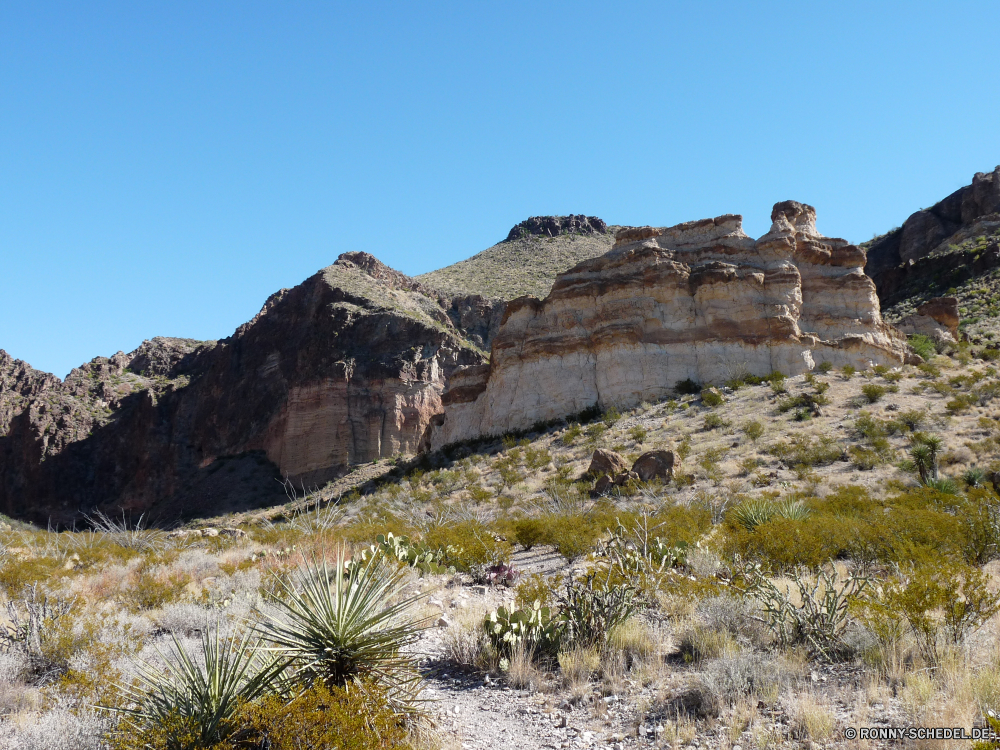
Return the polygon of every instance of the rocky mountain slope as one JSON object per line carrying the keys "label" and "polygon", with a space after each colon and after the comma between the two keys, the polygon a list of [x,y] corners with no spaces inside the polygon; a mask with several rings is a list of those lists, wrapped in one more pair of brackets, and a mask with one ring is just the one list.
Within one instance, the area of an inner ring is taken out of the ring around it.
{"label": "rocky mountain slope", "polygon": [[444,397],[445,413],[435,421],[430,443],[433,448],[486,435],[496,435],[587,410],[629,407],[667,397],[679,381],[721,383],[743,372],[761,377],[775,370],[791,376],[810,370],[821,361],[836,366],[902,365],[907,356],[904,336],[882,321],[873,282],[864,274],[865,252],[843,240],[822,237],[816,230],[814,208],[789,200],[774,206],[771,231],[755,242],[742,231],[742,217],[730,215],[663,228],[644,227],[619,231],[613,251],[561,273],[544,301],[525,296],[509,303],[493,346],[490,364],[457,371]]}
{"label": "rocky mountain slope", "polygon": [[161,520],[270,503],[285,496],[275,477],[293,477],[298,485],[321,483],[346,471],[351,465],[414,452],[431,416],[441,411],[440,396],[447,374],[456,367],[480,364],[503,304],[474,297],[446,298],[362,253],[349,253],[295,288],[273,294],[256,317],[219,343],[155,338],[134,352],[95,359],[60,381],[0,352],[0,509],[9,515],[41,521],[67,521],[96,507],[112,512],[150,512]]}
{"label": "rocky mountain slope", "polygon": [[621,227],[609,227],[599,218],[580,215],[533,217],[513,227],[505,240],[461,262],[415,277],[421,282],[450,294],[476,294],[510,300],[523,295],[545,297],[558,274],[585,260],[602,255],[613,247],[615,231]]}
{"label": "rocky mountain slope", "polygon": [[862,245],[868,253],[867,273],[874,280],[883,307],[887,308],[911,298],[917,298],[918,303],[1000,266],[1000,165],[993,172],[977,173],[970,184],[958,190],[929,208],[920,210],[908,217],[902,226]]}

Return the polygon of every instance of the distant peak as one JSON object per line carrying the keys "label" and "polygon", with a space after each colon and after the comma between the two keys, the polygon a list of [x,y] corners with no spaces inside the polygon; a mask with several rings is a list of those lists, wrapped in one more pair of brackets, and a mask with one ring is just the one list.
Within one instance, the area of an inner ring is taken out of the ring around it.
{"label": "distant peak", "polygon": [[563,234],[579,233],[584,234],[606,234],[608,230],[607,224],[598,217],[579,215],[570,215],[566,216],[544,216],[532,217],[514,226],[508,234],[507,241],[514,240],[530,236],[544,236],[553,237]]}

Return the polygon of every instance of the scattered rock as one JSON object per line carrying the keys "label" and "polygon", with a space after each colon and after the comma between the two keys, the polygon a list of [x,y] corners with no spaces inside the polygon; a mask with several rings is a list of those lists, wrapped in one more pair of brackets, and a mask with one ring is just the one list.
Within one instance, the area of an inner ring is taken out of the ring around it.
{"label": "scattered rock", "polygon": [[594,451],[590,465],[588,469],[588,474],[594,477],[601,477],[607,475],[614,476],[628,469],[628,464],[625,458],[613,451],[599,448]]}
{"label": "scattered rock", "polygon": [[673,477],[673,468],[675,464],[675,455],[673,451],[661,450],[654,450],[642,454],[632,466],[632,470],[641,481],[647,482],[657,479],[668,483]]}

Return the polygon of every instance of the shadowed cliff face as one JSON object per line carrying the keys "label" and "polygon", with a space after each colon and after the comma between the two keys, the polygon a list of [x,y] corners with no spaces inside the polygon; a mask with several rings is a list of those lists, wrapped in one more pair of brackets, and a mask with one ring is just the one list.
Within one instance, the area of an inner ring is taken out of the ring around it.
{"label": "shadowed cliff face", "polygon": [[[953,286],[1000,265],[996,239],[1000,234],[1000,165],[992,172],[975,174],[970,185],[961,188],[929,208],[915,212],[898,228],[865,244],[868,260],[865,271],[874,280],[883,309],[921,292],[932,292]],[[994,238],[985,258],[982,249],[962,248],[962,244],[981,237]]]}
{"label": "shadowed cliff face", "polygon": [[456,367],[483,364],[485,357],[463,334],[463,322],[475,344],[487,343],[501,311],[487,301],[445,299],[363,253],[350,253],[295,288],[274,294],[255,318],[219,343],[160,338],[144,343],[136,352],[95,359],[60,381],[0,352],[0,509],[11,516],[63,523],[94,508],[148,512],[161,521],[272,504],[285,498],[277,478],[288,476],[309,485],[337,477],[353,464],[414,452],[431,416],[440,411],[440,396],[446,376]]}

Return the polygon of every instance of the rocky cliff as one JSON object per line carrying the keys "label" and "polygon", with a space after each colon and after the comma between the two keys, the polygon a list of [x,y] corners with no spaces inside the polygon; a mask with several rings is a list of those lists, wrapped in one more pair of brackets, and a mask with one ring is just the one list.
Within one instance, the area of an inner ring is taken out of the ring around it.
{"label": "rocky cliff", "polygon": [[954,286],[971,277],[1000,266],[1000,165],[992,172],[975,174],[970,185],[961,188],[929,208],[915,212],[898,228],[864,245],[868,256],[867,273],[875,282],[882,306],[886,308],[909,297],[920,294],[933,296],[936,292]]}
{"label": "rocky cliff", "polygon": [[498,326],[502,304],[475,297],[448,298],[383,265],[367,253],[347,253],[299,286],[273,294],[256,317],[223,341],[207,342],[160,338],[145,343],[133,353],[95,359],[60,381],[0,352],[0,511],[36,521],[67,521],[91,509],[147,511],[162,520],[272,503],[284,497],[276,477],[289,476],[308,485],[340,475],[352,464],[414,452],[430,418],[442,409],[440,398],[447,375],[455,368],[485,363],[482,348]]}
{"label": "rocky cliff", "polygon": [[843,240],[822,237],[816,230],[814,208],[790,200],[774,206],[771,230],[755,242],[743,232],[741,216],[730,215],[663,228],[643,227],[619,231],[612,251],[559,274],[547,298],[522,297],[509,303],[493,345],[490,365],[456,370],[442,400],[445,408],[430,430],[428,444],[435,448],[457,441],[519,429],[594,407],[627,406],[667,396],[678,381],[721,382],[743,371],[760,376],[775,370],[791,375],[809,370],[818,362],[865,367],[870,364],[899,365],[905,357],[904,336],[882,321],[874,284],[864,272],[865,252]]}

